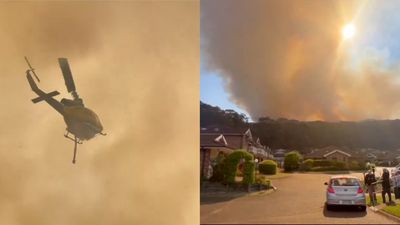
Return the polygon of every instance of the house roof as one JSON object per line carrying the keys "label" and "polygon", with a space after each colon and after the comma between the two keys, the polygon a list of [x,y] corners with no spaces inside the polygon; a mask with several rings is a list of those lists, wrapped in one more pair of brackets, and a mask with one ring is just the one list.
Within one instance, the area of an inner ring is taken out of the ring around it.
{"label": "house roof", "polygon": [[218,134],[219,135],[223,135],[226,141],[229,148],[235,149],[239,149],[243,148],[244,142],[246,141],[249,143],[254,144],[254,143],[250,129],[250,128],[246,127],[240,128],[234,128],[219,126],[209,126],[201,128],[201,135],[214,135]]}
{"label": "house roof", "polygon": [[315,149],[313,150],[309,153],[303,156],[306,158],[324,158],[336,152],[338,152],[342,154],[346,155],[349,157],[351,157],[352,156],[348,153],[337,148],[338,147],[331,146],[330,146],[323,148],[319,149]]}
{"label": "house roof", "polygon": [[221,134],[201,134],[200,137],[200,146],[203,147],[226,147],[228,144],[226,138]]}
{"label": "house roof", "polygon": [[228,134],[224,135],[229,147],[235,149],[239,149],[243,148],[243,135],[239,134]]}
{"label": "house roof", "polygon": [[276,157],[284,157],[287,151],[288,150],[282,149],[276,149],[275,151],[274,149],[273,156]]}
{"label": "house roof", "polygon": [[335,150],[334,150],[323,155],[325,157],[329,156],[330,155],[335,153],[339,153],[345,155],[349,157],[351,157],[351,155],[343,151],[337,149]]}

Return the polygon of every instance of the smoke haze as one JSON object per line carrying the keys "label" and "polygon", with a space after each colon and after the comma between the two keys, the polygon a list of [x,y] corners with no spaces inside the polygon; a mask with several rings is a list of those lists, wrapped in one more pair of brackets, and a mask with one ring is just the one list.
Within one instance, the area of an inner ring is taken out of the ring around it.
{"label": "smoke haze", "polygon": [[[151,2],[14,2],[0,3],[0,70],[1,74],[0,91],[0,118],[2,127],[0,131],[0,183],[0,224],[66,224],[191,224],[198,218],[198,189],[197,152],[189,150],[198,149],[198,143],[193,143],[193,137],[197,135],[198,107],[198,86],[199,56],[199,4],[195,2]],[[79,95],[83,98],[85,105],[95,111],[99,116],[107,136],[99,136],[78,147],[77,164],[72,165],[73,143],[63,137],[65,125],[61,116],[47,104],[42,102],[34,105],[30,100],[36,96],[30,89],[25,76],[26,65],[23,56],[28,57],[41,80],[39,87],[47,92],[58,90],[61,94],[57,99],[70,96],[67,92],[57,60],[58,56],[68,58]]]}
{"label": "smoke haze", "polygon": [[[384,8],[374,1],[262,1],[228,1],[210,1],[206,0],[201,2],[202,63],[205,70],[216,71],[225,79],[225,88],[229,93],[232,101],[250,114],[254,121],[265,115],[274,118],[283,117],[304,120],[350,120],[398,118],[400,114],[400,105],[399,60],[388,63],[388,49],[375,48],[364,44],[363,40],[374,31],[374,36],[384,39],[376,34],[378,26],[389,27],[395,23],[375,24],[371,21],[377,20],[384,15],[394,15],[386,12],[400,8],[398,2],[386,0]],[[351,21],[356,24],[357,31],[355,39],[343,41],[341,37],[341,26]]]}

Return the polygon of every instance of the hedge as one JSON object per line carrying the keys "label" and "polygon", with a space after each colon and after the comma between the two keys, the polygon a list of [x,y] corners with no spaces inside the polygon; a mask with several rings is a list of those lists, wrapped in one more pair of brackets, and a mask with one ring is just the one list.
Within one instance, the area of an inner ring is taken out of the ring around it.
{"label": "hedge", "polygon": [[330,167],[314,167],[309,170],[314,171],[338,171],[347,170],[346,168],[342,168],[333,166],[328,166]]}
{"label": "hedge", "polygon": [[213,166],[213,173],[211,179],[210,177],[210,181],[215,182],[220,182],[224,181],[224,175],[225,159],[224,159],[217,164]]}
{"label": "hedge", "polygon": [[264,174],[268,174],[272,175],[276,174],[277,167],[277,163],[275,161],[269,160],[265,160],[261,162],[258,167],[260,173]]}
{"label": "hedge", "polygon": [[298,169],[300,164],[301,156],[297,151],[291,151],[285,155],[284,162],[284,167],[285,171],[292,171]]}
{"label": "hedge", "polygon": [[340,169],[341,168],[346,168],[346,164],[345,163],[340,161],[324,160],[314,160],[313,165],[313,167],[336,167]]}
{"label": "hedge", "polygon": [[255,163],[252,161],[246,161],[244,164],[243,184],[249,185],[255,183]]}
{"label": "hedge", "polygon": [[[253,162],[253,155],[248,152],[244,150],[237,150],[229,154],[225,160],[224,174],[224,178],[226,182],[231,184],[235,183],[235,179],[237,167],[241,159],[243,159],[247,162],[249,161]],[[251,176],[252,172],[247,169],[248,166],[252,167],[254,172],[254,166],[253,168],[250,164],[246,163],[245,164],[245,169],[244,167],[245,172],[244,176],[243,181],[246,180],[246,182],[250,182],[255,179],[253,178],[255,177],[251,178]]]}
{"label": "hedge", "polygon": [[260,175],[256,177],[256,184],[262,185],[267,187],[267,188],[271,187],[271,181],[264,176],[262,175]]}
{"label": "hedge", "polygon": [[303,171],[308,171],[312,169],[314,165],[314,160],[312,159],[308,159],[304,161],[300,164],[300,168],[299,169]]}

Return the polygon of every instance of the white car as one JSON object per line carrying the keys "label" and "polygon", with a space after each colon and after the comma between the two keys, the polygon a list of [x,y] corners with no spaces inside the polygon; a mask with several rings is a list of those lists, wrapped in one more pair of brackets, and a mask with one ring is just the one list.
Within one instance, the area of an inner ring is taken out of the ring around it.
{"label": "white car", "polygon": [[327,210],[331,210],[335,206],[344,206],[342,205],[358,206],[362,211],[366,211],[366,197],[359,178],[353,176],[345,175],[337,175],[331,177],[329,181],[324,184],[328,186],[326,192],[326,206]]}

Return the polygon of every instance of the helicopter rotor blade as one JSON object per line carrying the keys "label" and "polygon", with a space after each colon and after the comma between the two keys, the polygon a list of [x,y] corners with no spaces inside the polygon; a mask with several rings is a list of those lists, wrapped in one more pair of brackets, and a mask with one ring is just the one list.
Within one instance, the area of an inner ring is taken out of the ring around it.
{"label": "helicopter rotor blade", "polygon": [[61,67],[62,72],[68,92],[76,93],[75,83],[74,82],[72,74],[70,68],[67,58],[58,58],[60,69]]}

